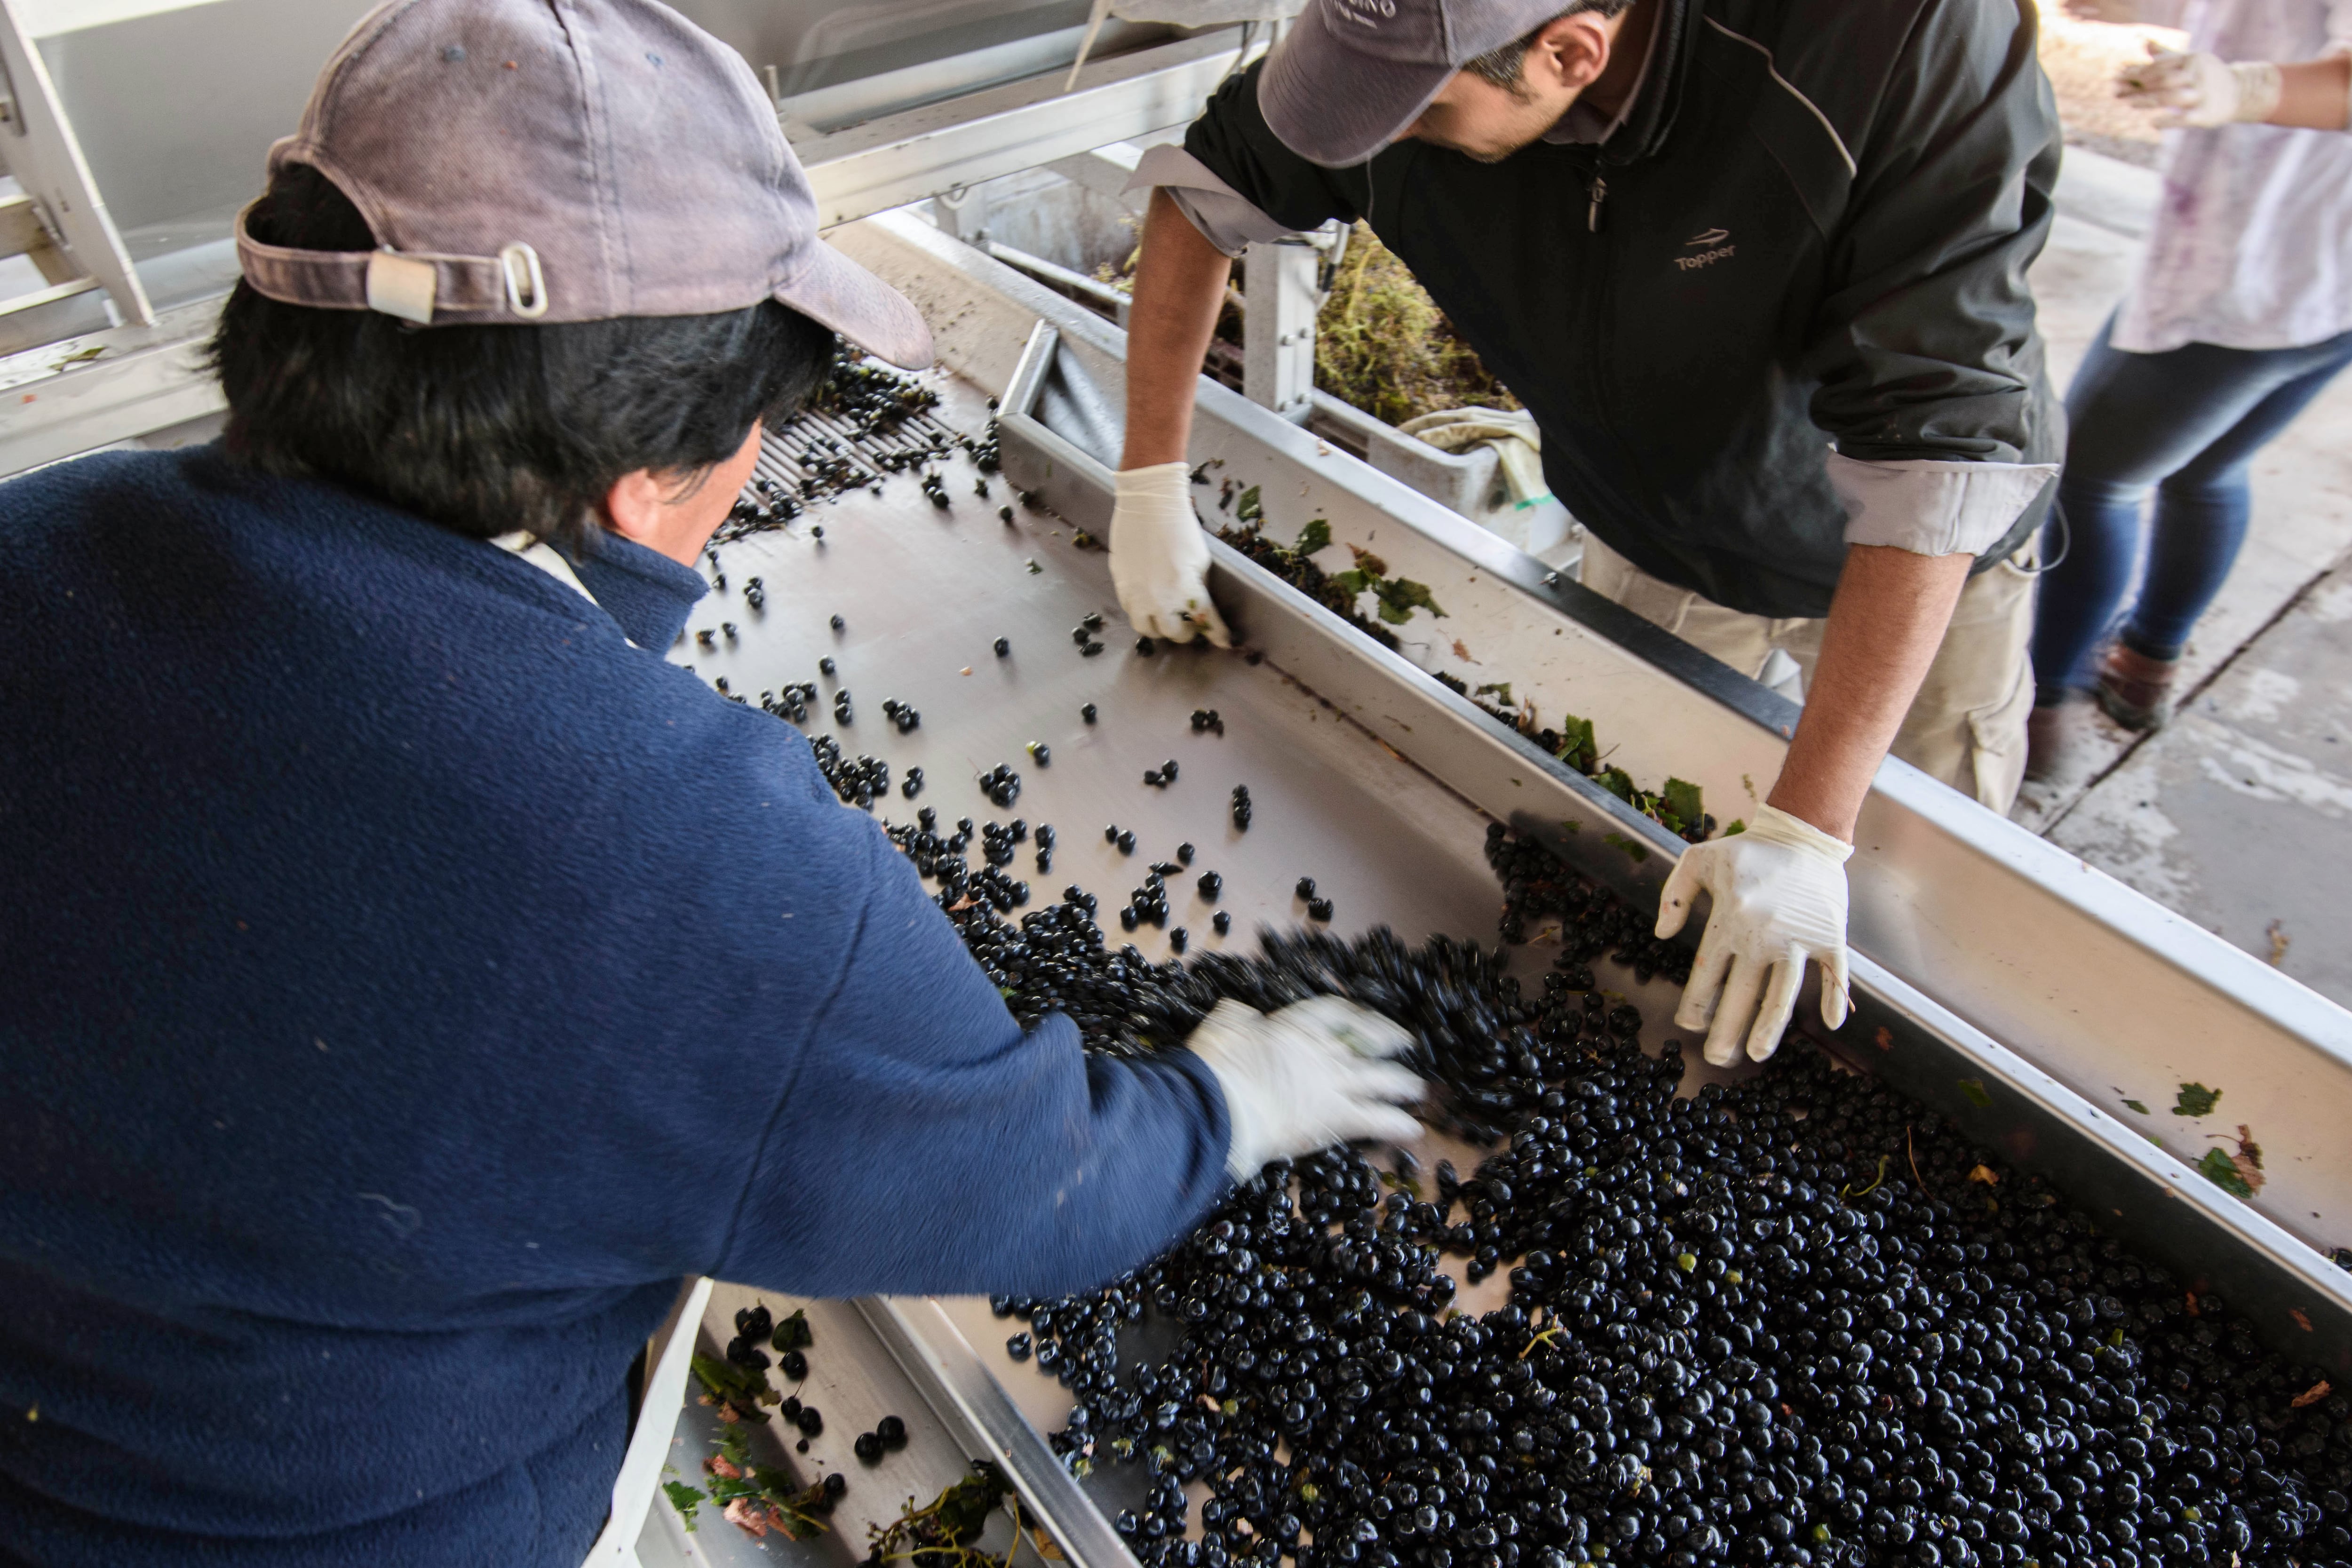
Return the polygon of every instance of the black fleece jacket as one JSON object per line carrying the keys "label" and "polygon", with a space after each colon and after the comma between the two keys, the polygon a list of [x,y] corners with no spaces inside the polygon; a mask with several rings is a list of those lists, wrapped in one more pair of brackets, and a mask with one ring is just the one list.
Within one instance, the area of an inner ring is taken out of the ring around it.
{"label": "black fleece jacket", "polygon": [[[2025,272],[2047,237],[2061,142],[2053,94],[2036,59],[2034,12],[2018,0],[1652,0],[1664,7],[1652,67],[1626,123],[1601,145],[1535,143],[1494,164],[1417,141],[1403,141],[1358,168],[1322,169],[1286,149],[1259,114],[1255,70],[1227,83],[1188,132],[1186,149],[1274,219],[1298,229],[1361,217],[1409,267],[1485,362],[1538,418],[1552,489],[1596,535],[1646,571],[1736,609],[1778,616],[1824,615],[1843,558],[1846,515],[1825,474],[1826,446],[1862,461],[2053,462],[2063,445],[2062,416],[2048,389]],[[1979,563],[2014,552],[2047,510],[2047,489]]]}

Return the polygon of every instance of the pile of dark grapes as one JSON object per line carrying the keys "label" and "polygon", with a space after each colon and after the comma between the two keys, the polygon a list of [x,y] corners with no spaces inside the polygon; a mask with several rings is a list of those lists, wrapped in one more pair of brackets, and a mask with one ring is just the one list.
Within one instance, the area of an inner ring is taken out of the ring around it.
{"label": "pile of dark grapes", "polygon": [[[1108,946],[1082,892],[1009,922],[952,871],[940,898],[1023,1022],[1064,1011],[1096,1048],[1132,1054],[1176,1046],[1220,997],[1269,1009],[1317,994],[1349,995],[1415,1031],[1414,1066],[1444,1086],[1438,1119],[1475,1143],[1505,1143],[1465,1181],[1442,1163],[1425,1185],[1406,1154],[1385,1172],[1347,1147],[1267,1167],[1158,1262],[1083,1297],[995,1302],[1076,1402],[1055,1445],[1078,1470],[1119,1461],[1149,1467],[1147,1504],[1118,1521],[1146,1568],[1562,1568],[1591,1563],[2038,1564],[2042,1567],[2351,1563],[2352,1402],[2256,1340],[2244,1318],[2126,1250],[2040,1179],[1969,1143],[1952,1124],[1792,1038],[1760,1076],[1679,1100],[1680,1046],[1645,1057],[1636,1013],[1594,991],[1590,959],[1608,950],[1670,976],[1689,961],[1650,942],[1633,910],[1530,846],[1496,836],[1489,853],[1507,883],[1510,930],[1562,916],[1568,945],[1535,996],[1505,972],[1505,951],[1447,940],[1266,934],[1256,957],[1209,952],[1184,965]],[[1457,1313],[1442,1255],[1466,1259],[1465,1279],[1507,1269],[1509,1305],[1480,1316]],[[1118,1331],[1151,1313],[1178,1340],[1160,1360],[1122,1367]],[[1192,1521],[1184,1482],[1211,1494]]]}
{"label": "pile of dark grapes", "polygon": [[1694,950],[1681,942],[1655,938],[1654,917],[1632,908],[1588,879],[1576,874],[1541,846],[1510,838],[1500,824],[1489,825],[1486,856],[1505,888],[1506,904],[1499,929],[1505,942],[1517,944],[1549,922],[1556,924],[1564,952],[1561,964],[1576,989],[1589,990],[1595,984],[1588,963],[1606,952],[1632,970],[1643,984],[1658,974],[1681,986],[1689,977]]}
{"label": "pile of dark grapes", "polygon": [[850,445],[801,416],[776,427],[771,437],[802,470],[797,494],[763,475],[752,479],[750,494],[739,498],[715,536],[715,546],[789,526],[816,502],[833,500],[851,490],[880,487],[881,475],[921,470],[927,495],[940,482],[929,467],[961,447],[988,473],[998,466],[993,416],[985,442],[955,434],[926,416],[940,405],[940,395],[919,379],[875,362],[845,344],[836,350],[825,380],[809,398],[808,409],[832,416],[848,428]]}
{"label": "pile of dark grapes", "polygon": [[887,796],[890,785],[890,769],[886,760],[865,754],[849,759],[832,737],[819,733],[809,740],[816,762],[828,784],[844,803],[868,809],[877,798]]}
{"label": "pile of dark grapes", "polygon": [[810,397],[808,406],[839,417],[860,440],[899,435],[908,424],[940,405],[940,395],[913,375],[896,371],[845,343],[837,348],[825,382]]}
{"label": "pile of dark grapes", "polygon": [[939,834],[935,809],[921,807],[916,826],[889,826],[887,835],[914,863],[919,874],[939,883],[940,905],[953,910],[965,923],[989,921],[1029,903],[1032,895],[1028,883],[1007,875],[1001,868],[1012,860],[1012,846],[1019,841],[1010,829],[988,824],[983,867],[974,871],[966,858],[975,829],[971,817],[959,818],[951,834]]}

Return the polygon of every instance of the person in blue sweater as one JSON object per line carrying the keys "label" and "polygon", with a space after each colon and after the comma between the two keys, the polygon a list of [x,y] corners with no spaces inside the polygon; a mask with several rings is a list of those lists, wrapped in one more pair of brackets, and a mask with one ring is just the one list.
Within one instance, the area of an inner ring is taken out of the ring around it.
{"label": "person in blue sweater", "polygon": [[811,190],[744,62],[652,0],[395,0],[362,21],[334,57],[237,235],[243,274],[213,346],[230,411],[224,442],[187,451],[94,455],[0,485],[0,1563],[572,1568],[600,1531],[627,1434],[627,1369],[690,1275],[798,1292],[1067,1292],[1142,1264],[1263,1162],[1352,1136],[1410,1136],[1402,1030],[1329,999],[1265,1016],[1227,1003],[1180,1049],[1144,1063],[1088,1057],[1063,1017],[1024,1034],[876,821],[836,803],[797,731],[717,696],[662,658],[705,585],[693,563],[747,479],[763,422],[789,414],[825,369],[838,334],[902,365],[929,363],[929,336],[910,305],[819,240]]}

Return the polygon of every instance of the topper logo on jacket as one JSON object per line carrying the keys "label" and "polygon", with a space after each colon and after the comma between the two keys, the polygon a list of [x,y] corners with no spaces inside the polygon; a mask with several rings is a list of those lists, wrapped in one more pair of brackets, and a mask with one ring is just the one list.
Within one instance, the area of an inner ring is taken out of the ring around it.
{"label": "topper logo on jacket", "polygon": [[1678,269],[1687,271],[1700,268],[1734,255],[1736,247],[1728,243],[1729,232],[1722,227],[1711,227],[1684,242],[1685,248],[1697,248],[1700,254],[1672,258]]}
{"label": "topper logo on jacket", "polygon": [[1363,26],[1378,29],[1384,22],[1393,19],[1396,14],[1396,0],[1333,0],[1329,9],[1346,19]]}

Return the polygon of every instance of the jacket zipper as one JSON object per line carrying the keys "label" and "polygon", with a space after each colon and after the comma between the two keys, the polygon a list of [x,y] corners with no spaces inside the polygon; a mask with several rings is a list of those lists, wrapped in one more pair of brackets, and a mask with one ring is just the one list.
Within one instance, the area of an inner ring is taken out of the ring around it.
{"label": "jacket zipper", "polygon": [[[1612,414],[1616,401],[1609,364],[1611,262],[1606,241],[1596,239],[1591,252],[1591,274],[1581,292],[1586,309],[1584,330],[1580,335],[1586,353],[1589,393],[1594,422],[1615,447],[1620,468],[1628,467],[1624,439]],[[1588,175],[1588,232],[1597,237],[1604,232],[1604,205],[1608,194],[1608,183],[1596,160]]]}

